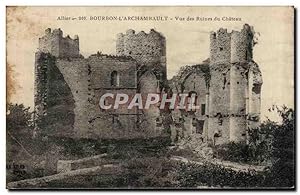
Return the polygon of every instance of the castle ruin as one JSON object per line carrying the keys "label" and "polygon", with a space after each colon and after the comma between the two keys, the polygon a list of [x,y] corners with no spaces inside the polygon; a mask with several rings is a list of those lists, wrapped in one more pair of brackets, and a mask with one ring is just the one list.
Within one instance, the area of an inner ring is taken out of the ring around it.
{"label": "castle ruin", "polygon": [[[142,32],[136,33],[133,29],[117,35],[116,48],[116,56],[104,54],[98,52],[86,58],[80,54],[78,35],[73,39],[68,36],[64,37],[61,29],[46,29],[44,36],[39,39],[39,48],[35,55],[35,127],[37,134],[62,137],[101,139],[131,139],[140,138],[145,139],[166,136],[170,136],[177,140],[186,137],[198,137],[204,142],[211,142],[216,145],[230,142],[246,142],[248,129],[258,128],[260,121],[260,97],[262,81],[261,74],[258,66],[253,60],[253,30],[247,23],[241,31],[228,32],[223,28],[210,34],[210,58],[201,64],[183,68],[181,72],[171,80],[167,81],[166,40],[162,34],[152,29],[148,33]],[[152,93],[184,93],[196,95],[196,104],[201,107],[197,110],[159,110],[159,104],[149,109],[128,109],[121,107],[117,109],[103,110],[98,105],[100,97],[106,93],[125,93],[131,96],[137,93],[145,94]]]}
{"label": "castle ruin", "polygon": [[246,24],[241,31],[233,31],[229,33],[226,29],[221,28],[216,32],[211,32],[210,37],[210,58],[202,63],[204,64],[197,65],[184,69],[176,80],[171,81],[173,87],[175,91],[188,93],[192,92],[197,94],[198,98],[197,104],[200,105],[200,109],[193,112],[176,113],[174,128],[181,128],[176,132],[181,132],[182,136],[191,136],[201,134],[201,139],[216,145],[231,142],[247,142],[248,138],[248,130],[258,128],[260,124],[260,112],[262,77],[259,67],[253,60],[253,35],[254,37],[253,28]]}

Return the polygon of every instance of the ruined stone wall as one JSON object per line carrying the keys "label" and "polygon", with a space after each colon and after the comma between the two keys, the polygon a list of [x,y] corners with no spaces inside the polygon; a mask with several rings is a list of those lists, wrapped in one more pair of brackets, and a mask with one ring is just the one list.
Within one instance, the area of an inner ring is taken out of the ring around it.
{"label": "ruined stone wall", "polygon": [[92,105],[88,102],[89,98],[94,94],[88,87],[89,83],[88,78],[88,69],[86,61],[84,58],[73,58],[71,59],[58,59],[56,64],[59,69],[60,73],[63,75],[66,82],[70,89],[73,96],[74,102],[74,110],[75,118],[73,128],[73,137],[84,137],[88,134],[87,130],[89,115],[91,111]]}
{"label": "ruined stone wall", "polygon": [[[61,136],[73,136],[73,128],[75,117],[74,108],[75,104],[73,95],[69,86],[62,72],[60,71],[57,60],[56,58],[48,53],[47,54],[39,52],[36,55],[36,75],[35,88],[36,92],[35,101],[35,106],[36,114],[35,118],[37,130],[40,135]],[[43,115],[41,115],[41,111],[43,111]]]}
{"label": "ruined stone wall", "polygon": [[[195,109],[176,109],[172,110],[172,119],[173,123],[171,126],[171,134],[172,140],[178,141],[182,138],[191,139],[196,139],[201,143],[205,140],[207,140],[208,124],[208,116],[209,110],[208,106],[209,102],[209,88],[210,72],[208,64],[204,63],[205,64],[201,64],[190,66],[185,66],[179,71],[178,75],[174,76],[169,82],[169,86],[173,94],[175,93],[179,94],[183,93],[188,95],[189,94],[196,94],[196,105],[201,108]],[[189,96],[185,100],[187,106],[188,106]],[[205,104],[205,108],[201,106]]]}
{"label": "ruined stone wall", "polygon": [[[257,65],[254,62],[242,63],[238,63],[221,66],[217,65],[218,69],[211,65],[211,79],[209,93],[209,109],[208,136],[209,140],[219,140],[213,143],[220,144],[230,141],[241,142],[247,142],[247,128],[258,128],[260,124],[261,85],[262,85],[261,73]],[[217,136],[217,138],[213,137]]]}
{"label": "ruined stone wall", "polygon": [[208,126],[208,140],[207,140],[209,144],[218,145],[229,143],[230,137],[230,128],[229,130],[230,122],[229,117],[226,116],[221,118],[215,117],[213,117],[209,118]]}
{"label": "ruined stone wall", "polygon": [[141,135],[138,130],[136,124],[138,116],[137,115],[136,109],[129,110],[122,106],[119,107],[119,109],[115,110],[114,109],[104,110],[100,108],[99,103],[100,96],[105,93],[113,93],[111,94],[124,93],[129,95],[135,93],[134,89],[130,90],[122,89],[115,90],[111,89],[112,90],[95,90],[95,102],[92,107],[89,114],[88,127],[90,136],[93,137],[108,139],[129,139],[141,137]]}
{"label": "ruined stone wall", "polygon": [[64,37],[60,39],[60,57],[78,57],[79,55],[79,40],[78,36],[75,36],[74,39],[71,39],[68,34],[68,36],[66,37]]}
{"label": "ruined stone wall", "polygon": [[231,78],[230,109],[230,141],[241,142],[247,142],[247,114],[249,102],[248,98],[249,94],[248,90],[249,80],[249,70],[250,66],[249,64],[252,60],[253,35],[253,31],[249,25],[245,24],[240,32],[233,31],[231,35],[231,72],[230,74]]}
{"label": "ruined stone wall", "polygon": [[[92,109],[94,114],[90,116],[88,129],[95,134],[93,135],[103,138],[113,138],[120,139],[125,138],[127,139],[141,137],[141,133],[137,129],[136,123],[138,120],[137,109],[127,109],[128,104],[121,106],[117,110],[113,109],[105,110],[100,109],[99,102],[101,96],[106,93],[113,93],[111,94],[123,93],[129,95],[130,99],[137,93],[137,77],[136,72],[137,65],[136,61],[131,58],[102,55],[93,55],[88,58],[88,64],[90,73],[89,77],[90,81],[90,88],[94,91],[94,95],[91,100],[93,107]],[[119,81],[119,86],[111,86],[111,75],[114,70],[118,73]],[[109,104],[113,103],[108,99]]]}
{"label": "ruined stone wall", "polygon": [[[212,32],[210,36],[210,65],[211,75],[209,95],[209,113],[208,136],[210,139],[218,135],[217,141],[221,143],[230,141],[243,142],[247,140],[247,127],[252,122],[247,121],[247,117],[250,113],[251,107],[254,107],[260,110],[260,100],[258,100],[260,95],[253,94],[253,91],[249,89],[253,87],[253,75],[251,70],[253,39],[254,33],[252,28],[246,23],[241,31],[235,31],[228,33],[226,29],[221,29],[216,32],[218,33]],[[254,87],[260,93],[260,88],[258,84]]]}
{"label": "ruined stone wall", "polygon": [[[120,107],[116,110],[106,110],[100,109],[99,102],[100,97],[105,93],[123,93],[129,95],[130,99],[139,91],[137,81],[137,68],[142,66],[163,67],[157,70],[166,73],[165,46],[165,38],[156,31],[151,30],[149,34],[143,33],[136,34],[132,31],[128,31],[126,35],[117,41],[117,53],[122,56],[115,56],[105,55],[98,53],[85,59],[79,53],[79,39],[77,35],[73,40],[69,36],[63,37],[63,33],[59,28],[52,31],[46,28],[45,35],[39,41],[39,53],[36,60],[35,108],[38,112],[37,117],[48,115],[42,119],[45,119],[51,116],[49,122],[43,122],[44,126],[51,127],[54,136],[69,136],[75,138],[108,138],[125,139],[154,137],[161,134],[160,130],[157,126],[157,119],[160,115],[160,111],[156,109],[143,112],[138,112],[136,108],[131,109],[127,109],[128,104]],[[139,80],[143,86],[141,92],[147,94],[153,91],[153,85],[155,92],[160,92],[162,88],[159,81],[153,73],[154,79],[146,76]],[[118,75],[118,84],[112,87],[112,74],[115,70]],[[46,60],[53,59],[50,64]],[[140,124],[144,124],[144,128],[140,128]],[[142,120],[142,115],[144,115],[144,120]],[[148,124],[142,121],[148,121]],[[141,64],[137,63],[138,60]]]}
{"label": "ruined stone wall", "polygon": [[[130,56],[137,61],[140,69],[147,69],[139,75],[139,90],[144,96],[150,93],[160,93],[164,87],[167,76],[166,73],[166,41],[164,36],[158,32],[153,29],[152,28],[148,34],[143,31],[137,33],[133,30],[126,30],[126,34],[119,33],[117,37],[116,49],[117,55],[126,56]],[[161,115],[158,106],[151,106],[149,110],[144,110],[139,113],[140,129],[144,131],[145,135],[154,136],[158,136],[162,133],[162,129]]]}
{"label": "ruined stone wall", "polygon": [[[146,95],[150,93],[165,93],[161,90],[166,87],[166,45],[165,38],[159,33],[152,29],[149,33],[141,32],[136,34],[133,30],[129,30],[124,34],[118,34],[116,48],[118,56],[105,55],[98,53],[85,59],[79,55],[79,40],[77,35],[73,40],[68,36],[64,38],[61,29],[47,29],[44,36],[39,39],[39,50],[36,54],[35,73],[35,106],[37,126],[54,135],[75,137],[119,139],[146,138],[161,136],[163,132],[163,115],[158,106],[153,106],[148,110],[127,109],[127,104],[116,110],[106,110],[100,109],[99,100],[104,93],[126,93],[132,98],[137,92]],[[196,92],[198,96],[197,103],[201,109],[193,112],[173,112],[173,127],[183,135],[192,136],[197,132],[197,125],[199,121],[205,121],[202,133],[207,141],[217,144],[227,143],[231,141],[242,142],[246,140],[247,128],[258,128],[260,120],[260,102],[262,78],[258,65],[252,61],[253,29],[246,24],[240,32],[235,31],[228,33],[226,29],[221,29],[210,35],[210,63],[207,69],[196,72],[189,68],[174,88],[172,92],[183,93]],[[118,85],[112,85],[112,74],[115,70],[118,75]],[[204,115],[201,108],[202,103],[206,105]]]}
{"label": "ruined stone wall", "polygon": [[252,62],[248,65],[250,65],[248,76],[249,80],[248,93],[248,126],[250,129],[254,129],[259,127],[260,123],[260,117],[261,111],[260,113],[261,105],[261,87],[263,83],[262,76],[261,72],[258,65],[254,62]]}
{"label": "ruined stone wall", "polygon": [[47,79],[48,65],[50,65],[54,63],[55,59],[50,56],[50,55],[40,52],[36,52],[35,55],[35,76],[34,89],[35,119],[36,123],[35,128],[35,135],[36,135],[41,132],[40,131],[40,126],[43,118],[46,114],[47,102]]}
{"label": "ruined stone wall", "polygon": [[116,49],[117,55],[130,56],[134,58],[139,64],[144,65],[150,66],[158,64],[166,68],[166,42],[165,37],[151,28],[149,35],[143,31],[136,34],[134,30],[129,30],[124,34],[120,33],[117,37]]}
{"label": "ruined stone wall", "polygon": [[202,115],[201,105],[206,103],[206,94],[208,91],[205,80],[204,73],[200,74],[198,74],[194,72],[195,73],[192,73],[185,78],[183,85],[183,93],[196,92],[197,94],[196,105],[200,106],[200,109],[197,109],[195,113],[196,116],[200,119],[205,119],[205,115],[206,114]]}
{"label": "ruined stone wall", "polygon": [[229,139],[229,133],[230,101],[230,64],[219,64],[215,65],[210,65],[210,73],[211,75],[209,91],[209,108],[208,131],[208,140],[213,143],[218,142],[218,143],[227,142]]}
{"label": "ruined stone wall", "polygon": [[[160,116],[159,103],[157,105],[153,105],[148,109],[144,109],[140,111],[139,110],[140,116],[139,120],[140,124],[140,129],[146,133],[148,135],[152,137],[159,136],[162,134],[161,129],[159,128],[157,123],[161,120]],[[155,75],[151,71],[147,71],[139,78],[138,82],[139,92],[142,94],[144,102],[143,106],[144,105],[146,100],[147,94],[152,93],[159,94],[160,92],[159,83]]]}
{"label": "ruined stone wall", "polygon": [[230,129],[230,141],[243,142],[247,141],[246,140],[246,128],[247,130],[246,121],[246,92],[248,88],[248,75],[247,77],[248,71],[248,66],[242,66],[241,64],[237,63],[236,64],[232,64],[230,74]]}
{"label": "ruined stone wall", "polygon": [[137,74],[136,76],[137,68],[137,64],[135,60],[129,57],[119,57],[104,55],[93,55],[88,58],[88,62],[90,69],[91,73],[90,73],[92,88],[112,88],[111,83],[111,74],[113,71],[117,71],[119,78],[119,86],[114,88],[137,88]]}
{"label": "ruined stone wall", "polygon": [[[38,58],[38,67],[46,67],[44,73],[38,77],[37,88],[36,92],[40,92],[36,98],[36,110],[41,109],[40,114],[45,115],[42,129],[48,130],[47,135],[77,138],[129,139],[138,138],[145,138],[155,136],[152,132],[141,131],[137,128],[138,116],[137,109],[127,109],[127,105],[115,110],[101,110],[99,104],[100,97],[105,93],[123,93],[128,95],[132,98],[137,93],[136,61],[130,58],[118,57],[113,57],[105,55],[94,55],[86,59],[82,58],[61,58],[57,59],[49,54],[44,54],[41,56],[49,56],[54,59],[50,65],[47,58]],[[112,71],[118,71],[120,78],[119,86],[111,86],[110,75]],[[44,76],[46,79],[45,83],[38,83],[43,81]],[[37,69],[38,72],[45,69]],[[42,95],[44,90],[46,95]],[[42,99],[43,96],[47,97]]]}
{"label": "ruined stone wall", "polygon": [[56,57],[64,58],[65,57],[79,57],[79,39],[77,35],[74,36],[74,39],[71,39],[68,34],[66,37],[63,37],[63,32],[59,29],[54,29],[52,32],[50,28],[49,28],[45,30],[45,34],[43,37],[39,38],[39,51],[46,53],[50,53],[52,55]]}
{"label": "ruined stone wall", "polygon": [[[192,124],[191,132],[189,130],[188,135],[199,133],[200,129],[199,128],[197,133],[197,128],[201,127],[197,127],[197,123],[201,123],[198,121],[205,121],[205,123],[207,123],[206,110],[204,109],[202,112],[202,105],[205,105],[205,108],[206,108],[206,95],[208,91],[205,79],[204,73],[201,73],[193,72],[187,76],[184,81],[183,86],[183,91],[181,92],[188,94],[191,92],[197,92],[196,105],[200,107],[200,108],[195,110],[195,112],[188,112],[186,116],[187,117],[184,117],[185,121],[187,121],[188,125]],[[201,134],[208,130],[206,129],[204,124]],[[189,117],[192,121],[190,121],[185,118]]]}

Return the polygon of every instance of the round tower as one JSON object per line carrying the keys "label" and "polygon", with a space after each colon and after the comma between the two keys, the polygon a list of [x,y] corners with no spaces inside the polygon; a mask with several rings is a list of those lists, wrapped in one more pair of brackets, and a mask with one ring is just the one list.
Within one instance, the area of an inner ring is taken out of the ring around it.
{"label": "round tower", "polygon": [[236,31],[232,31],[231,36],[231,63],[246,63],[251,61],[252,59],[253,54],[252,50],[253,46],[253,33],[251,27],[247,24],[246,23],[241,31],[241,32]]}
{"label": "round tower", "polygon": [[207,130],[208,141],[216,145],[226,143],[229,138],[229,104],[228,104],[230,97],[230,46],[231,34],[227,32],[227,29],[222,28],[215,32],[210,32],[210,80],[208,102],[209,106],[208,119],[208,132]]}
{"label": "round tower", "polygon": [[116,51],[118,55],[130,56],[136,60],[140,65],[155,66],[159,65],[165,68],[166,64],[166,45],[165,38],[162,34],[158,32],[153,29],[152,28],[148,34],[143,31],[136,33],[134,30],[130,29],[126,31],[126,34],[118,34],[117,37]]}
{"label": "round tower", "polygon": [[39,51],[46,53],[49,53],[54,56],[57,57],[63,58],[64,57],[80,57],[79,48],[79,36],[77,35],[74,36],[74,39],[70,38],[69,34],[65,37],[63,37],[63,31],[59,28],[52,31],[51,31],[50,27],[45,30],[45,34],[43,37],[39,38]]}
{"label": "round tower", "polygon": [[216,32],[211,32],[210,37],[210,63],[213,64],[219,64],[230,63],[230,53],[231,33],[229,33],[228,34],[227,29],[221,28],[215,33]]}
{"label": "round tower", "polygon": [[238,64],[232,64],[230,71],[230,122],[229,126],[230,136],[230,141],[237,142],[242,142],[246,141],[246,132],[247,126],[246,119],[246,90],[248,87],[246,76],[246,69]]}
{"label": "round tower", "polygon": [[234,30],[231,34],[231,57],[230,80],[230,141],[239,142],[246,142],[247,119],[246,118],[248,102],[247,101],[248,95],[247,91],[248,87],[248,74],[249,64],[252,59],[252,47],[253,35],[251,27],[246,23],[243,28],[240,32]]}

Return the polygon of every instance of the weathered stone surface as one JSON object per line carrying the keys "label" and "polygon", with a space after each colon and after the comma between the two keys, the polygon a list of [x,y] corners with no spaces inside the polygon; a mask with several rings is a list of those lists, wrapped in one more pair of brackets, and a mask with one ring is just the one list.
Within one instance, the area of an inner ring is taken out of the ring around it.
{"label": "weathered stone surface", "polygon": [[[231,142],[247,142],[247,129],[259,127],[260,117],[260,94],[262,82],[262,76],[258,66],[253,60],[253,40],[254,32],[252,27],[245,24],[242,30],[230,32],[222,28],[210,34],[210,57],[203,64],[187,67],[182,72],[169,82],[171,91],[166,92],[168,86],[166,78],[166,41],[163,35],[152,29],[149,33],[141,32],[137,33],[133,30],[129,30],[124,34],[120,33],[117,37],[116,49],[118,56],[105,55],[99,52],[85,59],[79,55],[79,38],[63,37],[61,29],[52,30],[47,29],[45,35],[40,39],[39,50],[36,54],[35,106],[37,130],[42,129],[50,135],[83,138],[123,139],[140,138],[148,138],[162,136],[167,129],[173,129],[172,136],[173,141],[183,137],[193,137],[199,133],[204,141],[216,145]],[[172,110],[172,117],[168,117],[171,111],[167,109],[163,113],[159,108],[159,103],[147,110],[127,109],[127,105],[122,106],[118,109],[104,110],[98,106],[100,97],[105,93],[124,93],[132,97],[137,93],[146,94],[151,93],[188,93],[190,99],[192,94],[196,94],[196,103],[200,108],[196,110]]]}
{"label": "weathered stone surface", "polygon": [[116,109],[105,110],[100,109],[99,102],[101,96],[106,93],[110,93],[114,94],[121,93],[127,94],[131,98],[137,93],[147,94],[152,92],[160,93],[164,87],[164,80],[166,79],[165,42],[165,38],[159,33],[152,29],[148,35],[142,32],[137,34],[129,30],[124,37],[124,43],[120,40],[117,41],[117,52],[119,56],[106,55],[99,52],[84,59],[79,53],[79,40],[77,35],[74,40],[69,37],[63,37],[63,32],[59,29],[52,30],[47,28],[45,35],[40,39],[39,46],[39,50],[36,55],[35,108],[37,112],[35,120],[37,125],[36,132],[43,130],[46,135],[53,136],[79,138],[124,139],[147,138],[160,136],[162,132],[162,125],[158,125],[157,121],[161,120],[160,116],[160,112],[158,108],[140,111],[136,109],[126,109],[127,104]]}
{"label": "weathered stone surface", "polygon": [[135,31],[130,29],[124,34],[122,33],[118,34],[117,39],[116,47],[117,55],[130,56],[134,58],[140,64],[151,66],[155,64],[159,64],[165,67],[166,65],[166,41],[164,36],[158,32],[153,29],[152,28],[148,34],[143,31],[139,32],[140,33],[135,33]]}
{"label": "weathered stone surface", "polygon": [[[185,92],[197,91],[198,105],[205,104],[205,117],[200,115],[198,111],[188,114],[179,115],[173,111],[173,116],[181,117],[182,128],[183,134],[194,138],[199,133],[203,135],[203,140],[215,145],[227,143],[231,141],[236,142],[247,142],[247,129],[259,128],[260,114],[260,96],[262,81],[262,76],[258,65],[252,60],[253,40],[253,28],[246,24],[240,32],[234,31],[230,33],[225,29],[222,28],[217,31],[210,34],[210,56],[208,69],[209,75],[209,79],[205,78],[205,73],[200,71],[194,71],[196,66],[186,68],[185,74],[180,74],[174,77],[177,82],[172,81],[171,86],[174,91],[180,91],[177,89],[184,89]],[[196,131],[194,125],[203,120],[205,124],[201,124],[201,131]],[[204,84],[203,80],[209,81],[209,83]],[[179,132],[177,128],[173,128],[175,132]],[[207,60],[202,66],[208,62]],[[194,122],[190,122],[192,118]],[[178,121],[176,118],[174,121]]]}
{"label": "weathered stone surface", "polygon": [[68,57],[80,57],[79,50],[79,38],[76,34],[74,38],[75,39],[70,38],[68,34],[66,37],[63,37],[63,33],[61,29],[54,29],[53,31],[49,28],[45,30],[45,35],[39,39],[39,51],[43,52],[44,53],[49,53],[54,56],[57,57],[63,57],[61,58]]}

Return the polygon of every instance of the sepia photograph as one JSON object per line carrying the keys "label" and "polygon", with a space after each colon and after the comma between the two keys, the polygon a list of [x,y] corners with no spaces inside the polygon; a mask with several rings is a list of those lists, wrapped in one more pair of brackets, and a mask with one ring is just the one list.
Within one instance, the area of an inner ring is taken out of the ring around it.
{"label": "sepia photograph", "polygon": [[290,6],[100,6],[6,6],[6,188],[10,190],[35,189],[84,189],[137,190],[141,189],[184,190],[260,190],[296,190],[295,71],[295,8]]}

